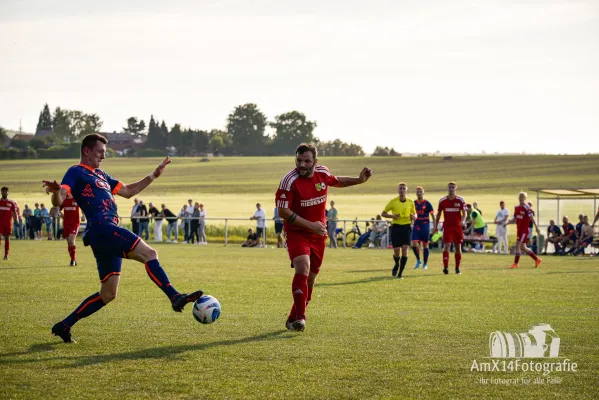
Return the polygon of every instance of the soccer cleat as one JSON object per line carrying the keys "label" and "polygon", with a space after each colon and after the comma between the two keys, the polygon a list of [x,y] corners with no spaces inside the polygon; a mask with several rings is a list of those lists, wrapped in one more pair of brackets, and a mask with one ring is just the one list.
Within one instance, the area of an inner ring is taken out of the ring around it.
{"label": "soccer cleat", "polygon": [[541,258],[537,258],[537,260],[535,260],[535,268],[538,268],[542,262],[542,259]]}
{"label": "soccer cleat", "polygon": [[298,332],[303,332],[305,329],[305,320],[303,319],[298,319],[292,323],[293,330],[297,331]]}
{"label": "soccer cleat", "polygon": [[398,274],[397,279],[405,279],[400,275],[399,276]]}
{"label": "soccer cleat", "polygon": [[63,341],[65,343],[76,343],[76,342],[72,337],[70,330],[70,328],[68,328],[61,322],[59,322],[52,327],[51,331],[55,336],[59,336]]}
{"label": "soccer cleat", "polygon": [[459,275],[460,273],[461,275],[461,272],[459,268],[455,268],[455,273]]}
{"label": "soccer cleat", "polygon": [[423,266],[423,270],[427,270],[427,265],[426,262]]}
{"label": "soccer cleat", "polygon": [[508,268],[512,269],[516,269],[518,268],[518,264],[516,263],[513,264]]}
{"label": "soccer cleat", "polygon": [[399,268],[399,266],[397,265],[393,267],[392,272],[392,276],[396,276],[398,272]]}
{"label": "soccer cleat", "polygon": [[292,321],[288,319],[286,322],[285,327],[286,325],[286,327],[289,331],[293,331],[294,329],[293,325],[293,321]]}
{"label": "soccer cleat", "polygon": [[179,294],[172,302],[172,307],[175,312],[182,312],[182,311],[187,303],[194,302],[198,299],[203,295],[203,291],[199,290],[190,294]]}
{"label": "soccer cleat", "polygon": [[9,260],[8,255],[5,255],[3,258],[3,260]]}
{"label": "soccer cleat", "polygon": [[420,265],[422,264],[421,260],[417,260],[417,262],[414,268],[415,269],[419,269]]}
{"label": "soccer cleat", "polygon": [[443,271],[444,274],[448,274],[449,272],[448,273],[448,268],[444,268]]}
{"label": "soccer cleat", "polygon": [[78,265],[76,261],[75,260],[71,260],[69,264],[69,266],[76,266]]}

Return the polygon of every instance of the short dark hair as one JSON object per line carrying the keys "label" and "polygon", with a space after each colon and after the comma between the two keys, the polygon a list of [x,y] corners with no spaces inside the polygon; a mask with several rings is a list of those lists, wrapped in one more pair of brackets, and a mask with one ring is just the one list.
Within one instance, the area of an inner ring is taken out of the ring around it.
{"label": "short dark hair", "polygon": [[312,153],[313,154],[313,158],[316,159],[318,154],[318,152],[315,146],[311,144],[303,143],[301,143],[296,149],[296,155],[299,155],[304,153],[308,151]]}
{"label": "short dark hair", "polygon": [[5,186],[0,189],[2,191],[6,191],[4,190],[8,191],[9,190],[8,187]]}
{"label": "short dark hair", "polygon": [[97,145],[95,144],[99,141],[104,144],[108,144],[108,140],[103,136],[97,133],[91,133],[93,134],[89,134],[84,137],[81,143],[81,147],[80,151],[82,155],[83,154],[84,148],[92,149]]}

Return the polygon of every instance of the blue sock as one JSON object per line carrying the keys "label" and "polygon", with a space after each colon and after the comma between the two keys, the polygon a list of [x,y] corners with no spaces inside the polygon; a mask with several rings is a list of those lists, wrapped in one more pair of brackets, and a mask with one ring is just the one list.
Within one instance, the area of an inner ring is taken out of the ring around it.
{"label": "blue sock", "polygon": [[418,262],[419,260],[420,262],[420,258],[419,247],[417,246],[413,246],[412,248]]}
{"label": "blue sock", "polygon": [[157,259],[149,261],[145,264],[147,273],[154,283],[168,296],[171,301],[178,295],[180,294],[171,284],[165,271],[160,265],[159,261]]}
{"label": "blue sock", "polygon": [[423,250],[424,256],[424,264],[427,264],[428,259],[429,255],[429,250],[428,248],[424,248]]}
{"label": "blue sock", "polygon": [[87,317],[100,310],[105,304],[102,300],[99,293],[97,292],[87,298],[68,316],[62,321],[69,329],[79,320],[83,318]]}

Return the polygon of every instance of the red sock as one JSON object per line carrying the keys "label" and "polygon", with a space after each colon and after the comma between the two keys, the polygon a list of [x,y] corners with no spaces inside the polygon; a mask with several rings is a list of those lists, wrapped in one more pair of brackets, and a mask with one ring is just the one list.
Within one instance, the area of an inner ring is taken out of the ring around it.
{"label": "red sock", "polygon": [[5,256],[8,256],[9,253],[10,241],[9,237],[5,237]]}
{"label": "red sock", "polygon": [[443,251],[443,264],[444,268],[448,268],[449,262],[449,251]]}
{"label": "red sock", "polygon": [[457,253],[457,251],[455,254],[456,268],[459,268],[460,267],[461,257],[462,256],[461,253]]}
{"label": "red sock", "polygon": [[514,263],[517,264],[519,263],[520,256],[518,253],[515,257]]}
{"label": "red sock", "polygon": [[76,246],[72,246],[71,250],[72,252],[72,253],[71,257],[73,261],[76,261]]}
{"label": "red sock", "polygon": [[293,304],[290,312],[288,318],[288,320],[293,322],[294,321],[296,320],[296,311],[295,304]]}
{"label": "red sock", "polygon": [[536,261],[537,260],[538,260],[537,256],[534,254],[535,253],[531,251],[533,250],[529,250],[529,252],[527,254]]}
{"label": "red sock", "polygon": [[308,293],[308,289],[307,284],[308,276],[305,275],[295,274],[293,279],[292,286],[292,294],[294,299],[294,303],[296,312],[296,319],[305,319],[306,303]]}
{"label": "red sock", "polygon": [[72,248],[71,246],[68,246],[68,252],[72,262],[73,259],[73,255]]}

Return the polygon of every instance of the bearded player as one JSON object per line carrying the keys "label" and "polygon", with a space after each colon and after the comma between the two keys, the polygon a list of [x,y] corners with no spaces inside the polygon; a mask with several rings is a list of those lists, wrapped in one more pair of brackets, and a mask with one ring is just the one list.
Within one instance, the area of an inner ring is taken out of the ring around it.
{"label": "bearded player", "polygon": [[517,220],[517,234],[516,253],[514,263],[509,267],[513,269],[518,268],[518,265],[521,253],[529,255],[535,262],[535,268],[538,268],[542,261],[542,259],[537,257],[526,245],[530,230],[529,224],[532,223],[536,230],[537,235],[540,235],[540,232],[531,209],[526,203],[527,196],[527,192],[520,192],[518,197],[519,199],[519,205],[515,207],[514,216],[503,225],[505,226]]}
{"label": "bearded player", "polygon": [[296,149],[296,167],[284,176],[276,193],[276,205],[280,216],[284,221],[284,229],[286,233],[288,254],[295,272],[291,289],[294,302],[286,323],[287,330],[305,331],[306,307],[312,296],[313,287],[323,261],[327,233],[325,211],[329,187],[346,187],[364,183],[372,176],[372,171],[368,168],[364,168],[358,177],[336,177],[329,171],[327,167],[318,165],[317,150],[314,145],[302,143]]}
{"label": "bearded player", "polygon": [[63,213],[63,235],[67,241],[68,245],[68,251],[70,258],[70,266],[77,266],[76,255],[76,247],[75,242],[79,229],[80,222],[79,211],[79,207],[72,194],[68,194],[68,195],[61,205],[60,208]]}

